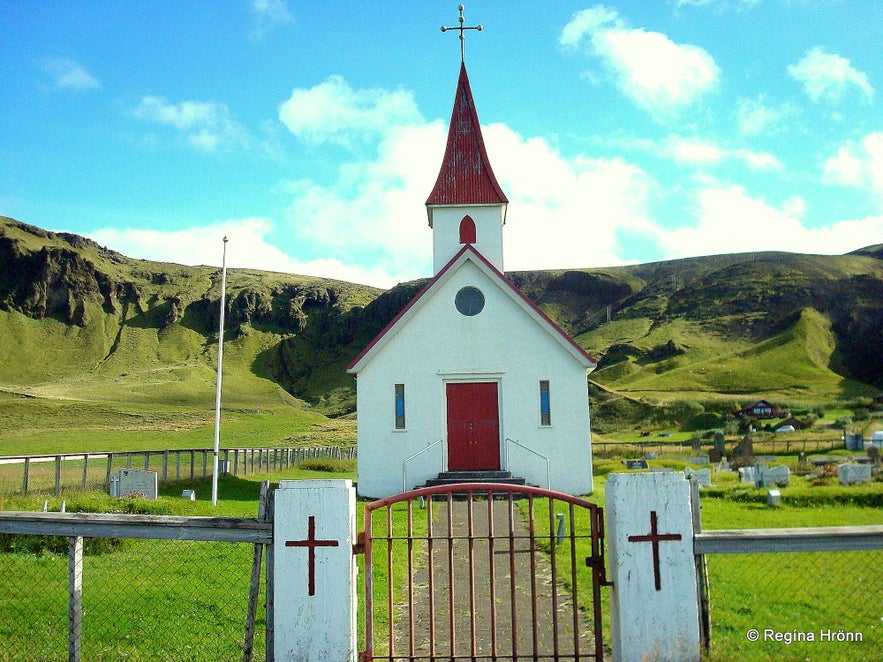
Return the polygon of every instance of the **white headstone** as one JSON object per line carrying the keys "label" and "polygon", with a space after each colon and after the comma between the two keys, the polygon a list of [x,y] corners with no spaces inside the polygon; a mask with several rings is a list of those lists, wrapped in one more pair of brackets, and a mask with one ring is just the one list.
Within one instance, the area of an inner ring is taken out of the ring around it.
{"label": "white headstone", "polygon": [[686,477],[691,480],[696,481],[700,487],[704,487],[711,486],[711,469],[706,467],[706,468],[695,470],[687,466],[684,471]]}
{"label": "white headstone", "polygon": [[772,506],[777,506],[781,505],[781,492],[777,489],[770,489],[767,494],[767,505]]}
{"label": "white headstone", "polygon": [[867,482],[871,481],[871,467],[869,464],[849,463],[845,463],[838,466],[838,476],[841,484],[846,485]]}
{"label": "white headstone", "polygon": [[779,465],[772,467],[762,464],[757,464],[755,467],[755,486],[761,488],[775,486],[787,486],[790,482],[790,470],[787,465]]}
{"label": "white headstone", "polygon": [[748,467],[742,467],[738,469],[741,484],[748,484],[755,485],[755,469],[752,465]]}
{"label": "white headstone", "polygon": [[133,469],[129,468],[116,471],[110,475],[110,488],[109,492],[111,497],[123,497],[133,493],[148,499],[155,500],[158,494],[158,473],[153,471]]}

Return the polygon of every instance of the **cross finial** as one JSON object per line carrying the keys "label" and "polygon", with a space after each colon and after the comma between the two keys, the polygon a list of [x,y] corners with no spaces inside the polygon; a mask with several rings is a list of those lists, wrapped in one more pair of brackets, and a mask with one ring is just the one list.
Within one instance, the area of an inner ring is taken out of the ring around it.
{"label": "cross finial", "polygon": [[482,31],[484,27],[480,24],[473,26],[465,26],[464,9],[464,5],[460,4],[458,8],[459,10],[459,26],[453,27],[442,26],[440,31],[445,32],[449,30],[459,30],[460,34],[459,36],[461,49],[461,63],[465,63],[465,30],[473,30]]}

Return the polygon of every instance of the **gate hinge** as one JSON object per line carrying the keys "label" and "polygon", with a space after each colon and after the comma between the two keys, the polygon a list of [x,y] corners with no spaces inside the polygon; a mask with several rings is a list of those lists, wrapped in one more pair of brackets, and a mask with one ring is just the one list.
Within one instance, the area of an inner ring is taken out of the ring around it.
{"label": "gate hinge", "polygon": [[353,555],[357,555],[364,554],[365,550],[365,545],[367,537],[365,531],[357,533],[357,542],[352,545],[352,551]]}

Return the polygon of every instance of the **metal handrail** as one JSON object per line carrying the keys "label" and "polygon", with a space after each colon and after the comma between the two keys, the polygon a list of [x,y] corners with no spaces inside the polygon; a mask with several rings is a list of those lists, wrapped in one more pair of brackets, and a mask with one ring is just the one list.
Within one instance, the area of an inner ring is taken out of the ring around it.
{"label": "metal handrail", "polygon": [[[438,439],[410,456],[402,461],[402,491],[404,492],[408,491],[407,482],[407,463],[414,459],[436,445],[442,443],[444,439]],[[441,471],[445,471],[444,452],[442,452],[442,467]],[[442,450],[444,451],[444,446]]]}
{"label": "metal handrail", "polygon": [[506,466],[507,470],[511,471],[511,468],[509,458],[509,443],[513,444],[535,455],[545,461],[546,465],[547,484],[547,488],[551,490],[551,464],[549,458],[514,439],[507,437],[505,441],[507,442],[506,451]]}

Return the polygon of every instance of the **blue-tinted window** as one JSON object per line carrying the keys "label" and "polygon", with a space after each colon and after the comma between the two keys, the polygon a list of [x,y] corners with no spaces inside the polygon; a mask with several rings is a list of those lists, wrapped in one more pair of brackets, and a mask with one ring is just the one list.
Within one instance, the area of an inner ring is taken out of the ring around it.
{"label": "blue-tinted window", "polygon": [[394,402],[395,422],[395,429],[405,429],[405,399],[404,384],[395,384],[395,398]]}
{"label": "blue-tinted window", "polygon": [[539,384],[540,388],[540,425],[547,426],[551,425],[550,392],[549,380],[540,380]]}

